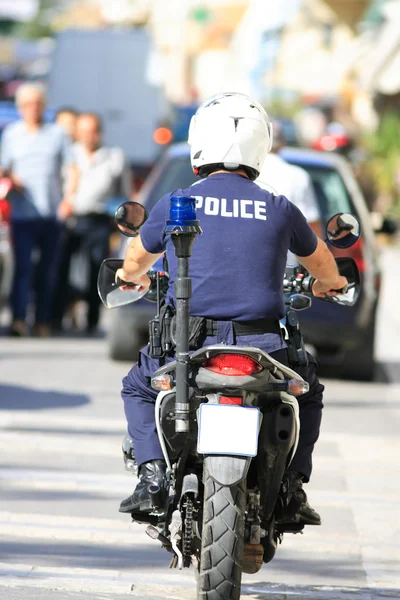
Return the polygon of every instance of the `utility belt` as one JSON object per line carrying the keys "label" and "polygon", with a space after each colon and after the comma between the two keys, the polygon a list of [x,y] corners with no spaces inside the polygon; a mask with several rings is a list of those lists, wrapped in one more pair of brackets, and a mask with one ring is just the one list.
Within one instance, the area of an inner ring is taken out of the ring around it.
{"label": "utility belt", "polygon": [[[161,308],[159,316],[149,322],[149,355],[153,358],[160,358],[174,353],[176,345],[176,317],[174,308],[169,305],[165,305]],[[204,317],[194,316],[189,316],[189,349],[194,350],[199,348],[207,336],[216,336],[218,328],[218,320],[210,319]],[[260,319],[256,320],[239,322],[231,321],[235,335],[240,336],[253,335],[269,333],[275,333],[280,335],[280,325],[278,320],[270,319]]]}
{"label": "utility belt", "polygon": [[[265,318],[256,320],[244,321],[239,322],[231,321],[235,335],[240,336],[255,335],[259,334],[272,333],[280,334],[280,325],[278,320]],[[206,325],[206,332],[207,336],[217,336],[218,320],[209,319],[205,319]],[[192,317],[197,319],[198,317]]]}

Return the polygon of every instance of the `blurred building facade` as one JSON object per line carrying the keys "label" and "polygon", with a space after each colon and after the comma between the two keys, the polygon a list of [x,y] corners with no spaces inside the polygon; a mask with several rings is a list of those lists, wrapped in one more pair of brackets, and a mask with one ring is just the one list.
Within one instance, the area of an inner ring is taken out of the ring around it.
{"label": "blurred building facade", "polygon": [[[359,126],[369,128],[375,125],[374,110],[398,104],[400,89],[400,2],[396,0],[251,0],[56,0],[21,0],[17,3],[3,0],[2,9],[18,18],[29,18],[37,8],[44,7],[54,29],[84,28],[101,29],[112,27],[145,26],[150,30],[154,44],[148,71],[152,83],[162,86],[171,103],[184,106],[199,102],[212,94],[224,90],[243,91],[268,104],[275,98],[303,103],[324,100],[341,104]],[[3,63],[13,61],[9,43],[0,40],[0,54]],[[12,7],[18,5],[18,16]]]}

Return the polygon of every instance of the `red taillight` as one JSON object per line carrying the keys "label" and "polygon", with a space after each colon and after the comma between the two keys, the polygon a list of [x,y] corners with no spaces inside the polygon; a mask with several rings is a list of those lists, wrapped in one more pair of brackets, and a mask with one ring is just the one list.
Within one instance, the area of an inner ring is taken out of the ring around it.
{"label": "red taillight", "polygon": [[202,367],[222,375],[233,376],[245,376],[260,372],[263,367],[255,360],[245,355],[239,354],[225,354],[221,353],[211,358],[206,360],[202,363]]}
{"label": "red taillight", "polygon": [[10,218],[11,209],[10,207],[10,203],[5,199],[0,199],[0,221],[9,222]]}
{"label": "red taillight", "polygon": [[243,400],[242,397],[234,397],[224,396],[220,396],[219,399],[219,404],[232,405],[242,405]]}

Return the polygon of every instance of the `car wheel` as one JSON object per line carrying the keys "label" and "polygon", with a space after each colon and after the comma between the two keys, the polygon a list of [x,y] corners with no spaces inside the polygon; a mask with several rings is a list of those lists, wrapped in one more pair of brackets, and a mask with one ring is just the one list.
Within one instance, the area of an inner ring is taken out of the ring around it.
{"label": "car wheel", "polygon": [[148,340],[148,333],[147,322],[143,325],[142,321],[132,317],[131,311],[127,311],[122,309],[115,309],[112,316],[108,337],[109,351],[109,355],[111,359],[119,361],[136,361],[139,350],[145,345]]}
{"label": "car wheel", "polygon": [[340,373],[343,378],[365,381],[373,381],[375,374],[374,343],[375,335],[375,322],[369,326],[368,331],[357,348],[345,352],[343,362],[341,366]]}

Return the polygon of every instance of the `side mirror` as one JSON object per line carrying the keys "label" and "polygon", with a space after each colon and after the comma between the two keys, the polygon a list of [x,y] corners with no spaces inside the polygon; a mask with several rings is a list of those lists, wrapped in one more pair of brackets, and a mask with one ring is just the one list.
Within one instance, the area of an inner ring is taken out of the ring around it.
{"label": "side mirror", "polygon": [[97,286],[99,296],[104,305],[108,308],[114,308],[126,305],[135,302],[145,296],[148,291],[139,292],[134,288],[127,290],[121,290],[120,285],[115,282],[115,278],[117,270],[123,267],[123,260],[111,258],[104,260],[99,270]]}
{"label": "side mirror", "polygon": [[329,220],[326,230],[326,237],[330,244],[337,248],[348,248],[354,245],[358,240],[361,234],[361,228],[358,219],[353,215],[349,213],[338,213]]}
{"label": "side mirror", "polygon": [[353,259],[349,257],[343,257],[341,258],[337,258],[336,261],[340,275],[346,277],[349,283],[348,290],[345,294],[341,294],[337,296],[327,296],[322,300],[344,306],[354,306],[359,298],[361,288],[360,275],[357,265]]}
{"label": "side mirror", "polygon": [[136,202],[126,202],[119,206],[115,213],[115,221],[121,233],[126,236],[131,237],[136,237],[139,233],[141,227],[148,218],[148,212],[142,205]]}

